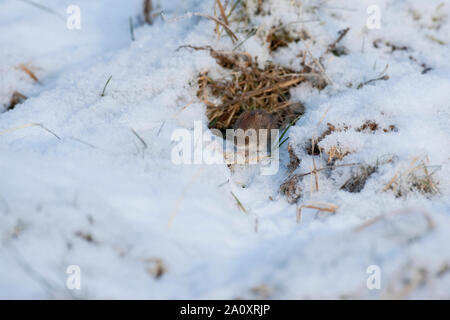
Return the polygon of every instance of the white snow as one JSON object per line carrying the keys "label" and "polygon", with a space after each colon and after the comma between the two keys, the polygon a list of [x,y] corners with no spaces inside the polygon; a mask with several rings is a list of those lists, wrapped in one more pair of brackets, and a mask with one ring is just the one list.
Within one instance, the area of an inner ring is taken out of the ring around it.
{"label": "white snow", "polygon": [[[289,132],[291,145],[302,162],[296,173],[307,173],[313,169],[313,159],[303,148],[310,138],[320,136],[329,123],[350,129],[333,132],[319,143],[325,149],[336,146],[352,152],[335,165],[354,163],[373,165],[390,156],[396,160],[381,165],[358,194],[339,190],[357,167],[342,167],[318,173],[319,190],[315,190],[314,175],[304,177],[300,184],[304,192],[297,205],[289,205],[278,188],[288,175],[286,143],[281,150],[282,167],[275,176],[257,176],[243,189],[226,165],[175,165],[171,159],[173,131],[182,128],[193,130],[195,121],[201,121],[207,131],[206,107],[196,96],[195,76],[209,69],[212,75],[224,73],[206,51],[176,50],[181,45],[206,45],[231,51],[234,46],[224,32],[219,41],[212,21],[196,16],[178,18],[189,11],[212,14],[214,1],[186,0],[155,1],[166,18],[156,17],[154,24],[134,28],[135,42],[130,38],[129,17],[137,21],[142,1],[80,0],[82,30],[68,30],[64,20],[21,1],[7,0],[0,2],[0,108],[8,104],[12,93],[17,90],[30,98],[0,116],[0,298],[166,299],[267,298],[450,298],[450,116],[450,4],[439,0],[317,1],[267,0],[263,6],[271,15],[256,15],[253,22],[258,31],[239,48],[257,57],[261,65],[268,60],[299,70],[301,58],[296,55],[307,49],[318,59],[343,28],[351,27],[340,43],[349,53],[338,57],[328,53],[321,62],[332,83],[320,92],[307,82],[291,90],[291,100],[305,103],[306,113]],[[401,197],[384,188],[396,174],[407,171],[415,158],[424,160],[438,185],[439,193],[429,196],[414,190]],[[291,32],[307,31],[311,39],[291,43],[271,54],[263,40],[266,31],[280,23],[289,24]],[[334,214],[303,208],[301,223],[296,223],[296,207],[317,202],[339,206]],[[66,268],[74,264],[81,268],[81,290],[68,290]],[[381,29],[366,29],[367,7],[376,4],[381,8]],[[373,264],[381,268],[381,290],[368,290],[366,269]],[[376,131],[372,133],[354,130],[368,121],[375,121],[381,129],[394,125],[393,132]],[[36,1],[64,15],[70,1]],[[389,80],[372,82],[357,90],[359,84],[378,77],[386,67]],[[230,25],[242,41],[246,37],[243,22]],[[37,84],[17,66],[24,63],[40,79]],[[159,258],[165,267],[161,278],[152,274]],[[314,163],[319,169],[327,165],[327,157],[314,156]],[[387,42],[409,49],[392,51]],[[247,213],[241,210],[232,194],[240,200]],[[104,97],[99,96],[111,75]],[[423,73],[422,63],[433,69]],[[250,0],[250,9],[257,1]]]}

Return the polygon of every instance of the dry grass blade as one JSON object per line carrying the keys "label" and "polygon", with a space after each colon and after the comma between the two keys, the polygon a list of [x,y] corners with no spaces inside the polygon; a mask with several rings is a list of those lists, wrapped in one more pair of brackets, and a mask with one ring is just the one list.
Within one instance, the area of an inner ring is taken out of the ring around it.
{"label": "dry grass blade", "polygon": [[338,206],[330,203],[315,203],[307,205],[303,205],[297,208],[296,219],[297,223],[301,222],[302,210],[304,208],[317,209],[319,213],[320,212],[324,212],[335,213],[338,208]]}
{"label": "dry grass blade", "polygon": [[315,180],[315,191],[317,192],[319,191],[318,174],[317,168],[316,165],[314,157],[312,160],[313,160],[313,173]]}
{"label": "dry grass blade", "polygon": [[333,85],[334,87],[334,82],[329,77],[326,72],[324,68],[320,62],[319,61],[319,60],[314,57],[310,51],[307,45],[306,44],[307,48],[306,53],[307,51],[307,53],[313,61],[314,63],[318,68],[322,74],[325,79],[326,79],[327,83]]}
{"label": "dry grass blade", "polygon": [[[397,210],[399,211],[395,211],[388,214],[383,214],[375,217],[365,222],[352,230],[355,232],[359,232],[389,217],[402,214],[409,214],[415,211],[403,210]],[[435,228],[435,224],[433,220],[430,215],[425,212],[421,212],[425,219],[427,224],[427,230],[431,230]]]}
{"label": "dry grass blade", "polygon": [[7,129],[3,131],[0,131],[0,135],[11,132],[16,131],[20,129],[31,127],[35,127],[36,126],[41,128],[54,136],[58,139],[60,140],[61,138],[52,131],[40,123],[30,123],[23,125],[12,128]]}
{"label": "dry grass blade", "polygon": [[132,128],[130,128],[131,131],[138,140],[139,140],[143,147],[142,152],[142,156],[144,156],[145,152],[145,151],[148,147],[148,145],[142,137]]}
{"label": "dry grass blade", "polygon": [[17,67],[23,71],[32,79],[36,82],[40,82],[39,81],[37,77],[28,67],[23,64],[21,64]]}
{"label": "dry grass blade", "polygon": [[101,96],[102,97],[104,97],[106,92],[106,89],[108,85],[112,78],[112,74],[107,80],[102,91]]}
{"label": "dry grass blade", "polygon": [[321,171],[326,170],[342,167],[357,166],[361,164],[359,163],[347,163],[349,164],[334,165],[321,168],[312,170],[312,171],[301,174],[297,174],[297,176],[302,177],[309,175],[314,174]]}
{"label": "dry grass blade", "polygon": [[221,2],[221,0],[216,0],[216,2],[218,6],[220,11],[221,17],[225,24],[228,26],[229,24],[227,16],[225,12],[225,10]]}
{"label": "dry grass blade", "polygon": [[238,206],[243,212],[247,214],[247,211],[241,202],[233,192],[231,192],[231,194],[235,200]]}
{"label": "dry grass blade", "polygon": [[50,8],[35,2],[28,0],[18,0],[21,1],[35,7],[39,9],[55,16],[65,21],[66,21],[66,17],[58,12]]}
{"label": "dry grass blade", "polygon": [[194,16],[198,16],[207,18],[221,25],[225,30],[232,40],[234,42],[239,41],[238,37],[235,34],[229,27],[228,25],[214,17],[210,15],[199,13],[193,13]]}

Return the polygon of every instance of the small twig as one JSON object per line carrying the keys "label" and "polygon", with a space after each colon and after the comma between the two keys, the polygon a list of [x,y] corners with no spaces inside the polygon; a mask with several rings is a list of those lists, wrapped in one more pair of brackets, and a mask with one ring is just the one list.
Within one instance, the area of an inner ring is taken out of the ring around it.
{"label": "small twig", "polygon": [[112,78],[112,74],[108,79],[105,84],[102,92],[101,95],[103,98],[105,95],[105,91],[107,86]]}
{"label": "small twig", "polygon": [[338,32],[339,36],[338,37],[333,43],[329,45],[326,51],[326,53],[328,53],[336,49],[336,45],[344,38],[350,29],[348,26],[346,29],[341,30]]}
{"label": "small twig", "polygon": [[357,89],[361,89],[362,87],[366,85],[374,82],[383,80],[385,81],[390,79],[389,75],[385,74],[387,71],[389,67],[389,64],[386,64],[385,68],[383,70],[379,75],[379,76],[373,79],[371,79],[367,81],[363,82],[358,85]]}
{"label": "small twig", "polygon": [[377,81],[382,81],[380,80],[386,81],[390,79],[389,75],[386,75],[373,79],[367,81],[359,84],[357,88],[357,89],[361,89],[362,87],[366,85]]}

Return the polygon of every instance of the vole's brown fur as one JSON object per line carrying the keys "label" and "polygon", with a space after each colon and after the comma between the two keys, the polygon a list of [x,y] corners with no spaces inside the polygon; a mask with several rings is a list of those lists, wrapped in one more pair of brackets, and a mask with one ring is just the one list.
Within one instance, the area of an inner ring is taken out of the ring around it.
{"label": "vole's brown fur", "polygon": [[246,111],[241,114],[235,122],[234,129],[244,129],[242,130],[254,129],[258,131],[260,129],[265,129],[269,130],[278,128],[277,124],[274,118],[271,114],[266,111],[262,109],[255,109],[257,110]]}
{"label": "vole's brown fur", "polygon": [[[268,130],[267,135],[268,133],[268,145],[270,147],[271,129],[278,129],[277,123],[275,119],[271,114],[266,111],[262,109],[255,109],[257,110],[245,111],[239,116],[234,125],[234,130],[241,129],[245,131],[250,129],[254,129],[259,136],[259,130],[264,129]],[[248,136],[245,139],[245,144],[249,143]]]}

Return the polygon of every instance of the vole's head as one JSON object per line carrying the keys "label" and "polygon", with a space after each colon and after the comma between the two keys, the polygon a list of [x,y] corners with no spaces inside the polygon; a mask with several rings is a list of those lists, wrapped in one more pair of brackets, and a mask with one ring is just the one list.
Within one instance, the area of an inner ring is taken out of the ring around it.
{"label": "vole's head", "polygon": [[[259,137],[261,129],[267,130],[267,141],[270,148],[271,129],[278,129],[277,123],[275,119],[271,114],[266,111],[262,109],[255,109],[257,110],[246,111],[241,114],[236,121],[234,126],[234,130],[241,129],[246,132],[245,141],[245,145],[248,145],[251,140],[250,135],[252,134],[248,130],[252,129],[256,131],[256,135]],[[239,145],[240,143],[238,138],[237,143],[235,138],[235,143]],[[258,144],[263,142],[259,141],[258,140]]]}

